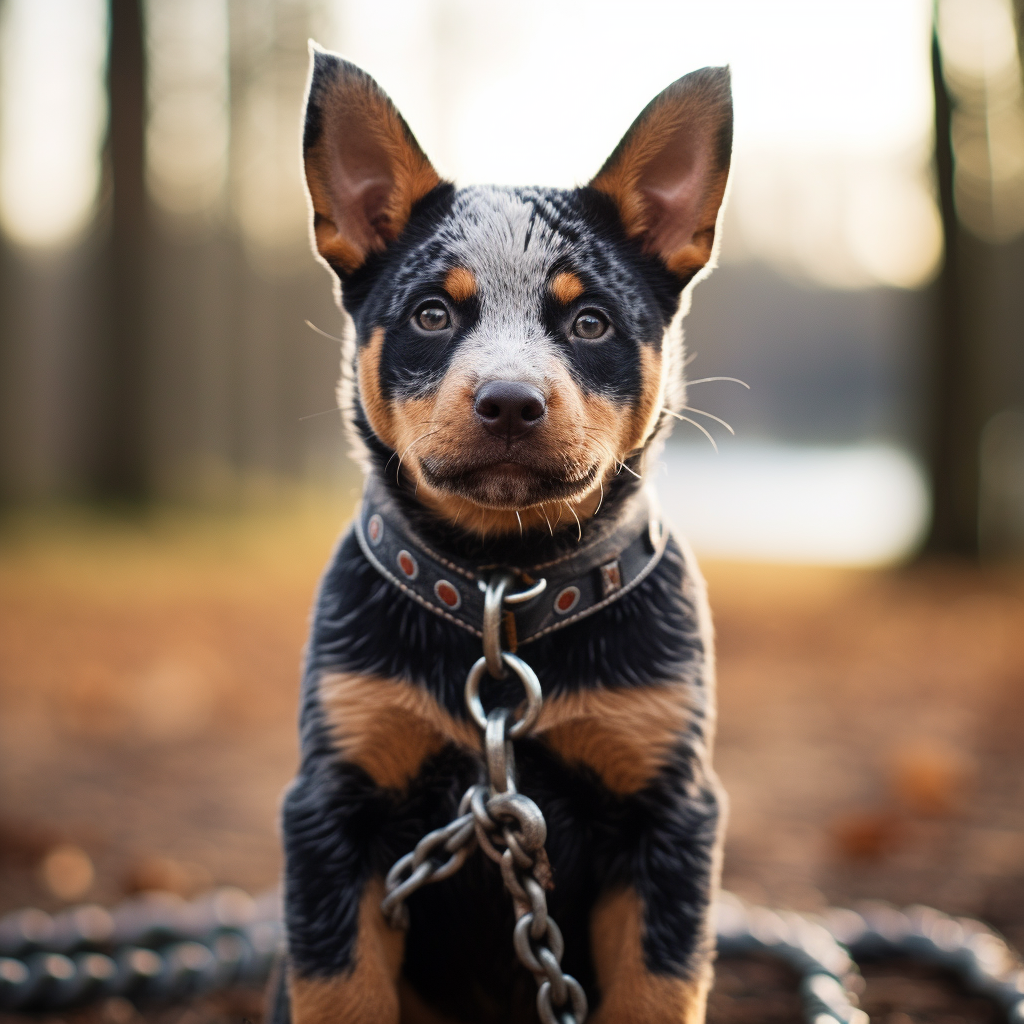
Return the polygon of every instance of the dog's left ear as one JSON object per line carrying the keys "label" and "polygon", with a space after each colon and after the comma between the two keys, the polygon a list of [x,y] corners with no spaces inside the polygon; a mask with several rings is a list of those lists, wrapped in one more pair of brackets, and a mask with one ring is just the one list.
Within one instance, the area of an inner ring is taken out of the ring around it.
{"label": "dog's left ear", "polygon": [[408,221],[413,205],[442,182],[391,100],[368,74],[344,59],[310,42],[311,65],[303,139],[303,152],[306,180],[313,208],[313,229],[317,251],[331,267],[347,275],[360,267],[371,252],[381,250],[400,233]]}
{"label": "dog's left ear", "polygon": [[732,148],[732,106],[729,67],[707,67],[684,76],[663,91],[639,115],[590,185],[614,200],[628,236],[641,239],[644,249],[659,256],[673,273],[686,282],[710,260],[715,234],[715,225],[727,183]]}

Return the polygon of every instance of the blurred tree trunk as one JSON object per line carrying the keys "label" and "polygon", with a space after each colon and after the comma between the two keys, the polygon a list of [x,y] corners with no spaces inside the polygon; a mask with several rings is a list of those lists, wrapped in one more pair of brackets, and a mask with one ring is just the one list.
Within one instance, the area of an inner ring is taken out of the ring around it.
{"label": "blurred tree trunk", "polygon": [[943,264],[937,282],[928,430],[933,516],[926,550],[935,553],[977,554],[978,542],[978,434],[977,385],[968,333],[964,328],[964,277],[961,247],[962,235],[954,204],[954,160],[951,135],[952,104],[943,73],[941,51],[937,31],[932,32],[932,65],[935,117],[935,164],[944,246]]}
{"label": "blurred tree trunk", "polygon": [[1018,49],[1022,74],[1024,77],[1024,0],[1014,0],[1013,4],[1014,8],[1016,26]]}
{"label": "blurred tree trunk", "polygon": [[149,215],[144,175],[145,161],[145,47],[142,0],[110,0],[108,73],[109,123],[105,158],[112,185],[109,246],[108,332],[101,342],[103,423],[101,427],[97,486],[100,496],[132,500],[142,499],[148,490],[146,391],[146,263],[148,255]]}
{"label": "blurred tree trunk", "polygon": [[[1024,183],[1006,160],[1007,143],[1020,143],[1009,135],[1020,131],[1021,89],[994,67],[954,65],[944,72],[941,39],[936,24],[931,46],[935,111],[935,165],[944,241],[944,262],[936,287],[929,412],[929,456],[933,494],[933,517],[927,552],[1003,558],[1024,555],[1024,469],[1015,453],[1024,443],[1019,421],[1024,402],[1024,350],[1019,343],[1024,323],[1024,296],[1019,285],[1024,267],[1024,239],[1018,218],[1010,214],[1024,202]],[[1024,0],[1012,0],[1018,52],[1024,54]],[[979,163],[978,141],[987,148],[987,158]]]}

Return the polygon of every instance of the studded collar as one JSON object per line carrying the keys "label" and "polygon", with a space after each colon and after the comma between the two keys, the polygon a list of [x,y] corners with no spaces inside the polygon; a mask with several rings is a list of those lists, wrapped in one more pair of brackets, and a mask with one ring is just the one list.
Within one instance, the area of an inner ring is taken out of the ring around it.
{"label": "studded collar", "polygon": [[604,536],[568,552],[553,561],[530,566],[480,565],[435,551],[418,538],[401,510],[379,481],[371,476],[367,481],[354,528],[364,556],[390,583],[428,610],[480,637],[486,580],[493,571],[504,568],[522,581],[524,588],[544,578],[546,585],[538,595],[505,614],[506,636],[512,649],[577,621],[609,605],[641,582],[657,565],[668,541],[654,498],[645,489],[636,496],[621,522]]}

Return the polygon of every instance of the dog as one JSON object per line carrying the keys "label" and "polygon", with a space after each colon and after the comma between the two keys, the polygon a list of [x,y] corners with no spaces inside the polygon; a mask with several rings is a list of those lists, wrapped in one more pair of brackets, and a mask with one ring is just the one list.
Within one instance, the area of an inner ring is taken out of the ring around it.
{"label": "dog", "polygon": [[[546,816],[550,909],[564,936],[563,968],[582,986],[596,1024],[703,1022],[714,954],[710,909],[718,886],[725,801],[711,764],[715,715],[713,638],[704,584],[688,546],[664,528],[644,477],[685,401],[682,321],[693,281],[710,267],[731,158],[732,108],[728,68],[705,68],[677,80],[646,106],[589,185],[573,189],[462,187],[441,180],[394,105],[372,78],[353,64],[312,44],[302,147],[315,255],[329,270],[349,325],[338,395],[367,480],[361,509],[331,558],[317,596],[301,691],[301,766],[283,800],[287,963],[273,999],[273,1019],[284,1024],[512,1023],[537,1021],[536,981],[513,954],[514,911],[497,865],[476,851],[455,874],[408,897],[408,929],[394,928],[381,910],[388,870],[428,832],[453,820],[465,789],[485,779],[482,733],[462,700],[466,675],[481,655],[482,585],[497,568],[535,596],[503,614],[502,644],[537,673],[544,699],[532,733],[515,743],[518,786]],[[484,679],[484,700],[515,708],[523,694],[511,671],[506,679]]]}

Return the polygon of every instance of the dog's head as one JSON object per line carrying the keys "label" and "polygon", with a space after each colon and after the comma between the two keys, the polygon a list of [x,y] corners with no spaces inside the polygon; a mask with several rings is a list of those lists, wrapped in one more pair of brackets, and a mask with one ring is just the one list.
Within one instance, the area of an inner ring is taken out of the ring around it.
{"label": "dog's head", "polygon": [[683,289],[710,260],[730,162],[732,117],[728,68],[707,68],[680,79],[648,104],[590,184],[573,190],[452,186],[440,179],[390,100],[366,73],[333,54],[313,49],[303,144],[316,250],[340,281],[342,300],[355,325],[355,344],[347,355],[342,400],[370,459],[392,474],[408,474],[420,501],[440,515],[481,534],[550,526],[567,505],[578,517],[593,513],[613,476],[624,466],[632,473],[638,456],[669,423],[665,408],[682,402],[682,339],[672,327]]}

